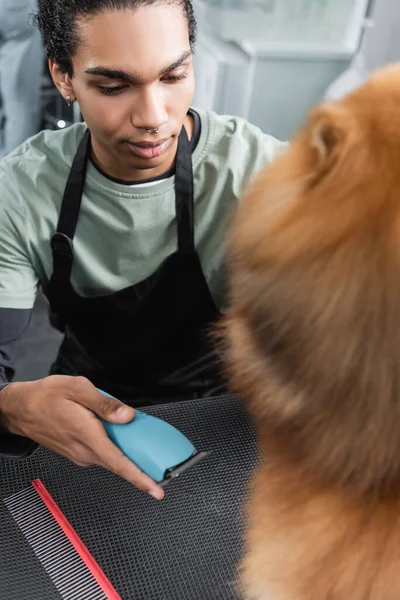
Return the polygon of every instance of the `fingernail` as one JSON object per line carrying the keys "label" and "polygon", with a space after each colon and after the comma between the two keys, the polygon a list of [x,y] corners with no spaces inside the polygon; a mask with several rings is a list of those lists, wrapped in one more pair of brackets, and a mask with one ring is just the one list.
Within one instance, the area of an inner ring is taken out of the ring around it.
{"label": "fingernail", "polygon": [[157,500],[162,500],[164,496],[164,494],[162,490],[158,488],[157,488],[150,490],[149,493],[151,496]]}
{"label": "fingernail", "polygon": [[116,414],[117,418],[122,419],[127,419],[127,418],[132,416],[132,410],[128,407],[124,406],[117,409]]}

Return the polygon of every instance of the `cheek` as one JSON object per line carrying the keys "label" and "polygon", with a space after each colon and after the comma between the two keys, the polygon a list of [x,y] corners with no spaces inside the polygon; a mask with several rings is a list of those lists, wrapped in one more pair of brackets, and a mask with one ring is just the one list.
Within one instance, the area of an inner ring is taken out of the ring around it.
{"label": "cheek", "polygon": [[195,80],[193,75],[188,82],[186,93],[187,93],[187,98],[190,98],[190,104],[192,100],[194,95],[195,89]]}
{"label": "cheek", "polygon": [[195,77],[194,73],[193,68],[191,68],[189,73],[188,78],[185,82],[186,86],[185,85],[186,96],[190,98],[190,102],[193,98],[195,89]]}
{"label": "cheek", "polygon": [[167,103],[171,110],[169,112],[176,113],[186,113],[192,102],[194,94],[195,87],[194,82],[194,77],[191,77],[174,86],[170,86],[172,89],[168,91],[165,97],[168,98]]}
{"label": "cheek", "polygon": [[99,98],[90,98],[81,105],[81,112],[89,128],[94,131],[107,133],[107,137],[118,132],[126,121],[131,103],[121,95],[120,97],[110,98],[100,96]]}

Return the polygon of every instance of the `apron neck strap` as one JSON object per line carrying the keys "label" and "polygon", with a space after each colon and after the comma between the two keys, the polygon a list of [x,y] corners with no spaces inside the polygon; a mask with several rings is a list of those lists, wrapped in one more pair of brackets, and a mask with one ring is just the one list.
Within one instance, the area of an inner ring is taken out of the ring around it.
{"label": "apron neck strap", "polygon": [[87,166],[90,154],[91,144],[90,132],[88,128],[80,143],[72,164],[72,166],[65,189],[62,202],[57,228],[57,233],[65,234],[71,241],[74,236],[79,215],[86,174]]}
{"label": "apron neck strap", "polygon": [[79,145],[73,161],[65,189],[63,198],[56,232],[51,239],[51,245],[53,257],[53,272],[52,279],[54,283],[69,281],[72,269],[73,255],[73,240],[78,220],[86,174],[87,166],[91,147],[90,132],[88,128]]}
{"label": "apron neck strap", "polygon": [[182,127],[178,142],[178,147],[176,159],[175,191],[178,243],[178,248],[179,252],[189,254],[195,252],[194,227],[194,192],[191,147],[188,138],[185,127]]}

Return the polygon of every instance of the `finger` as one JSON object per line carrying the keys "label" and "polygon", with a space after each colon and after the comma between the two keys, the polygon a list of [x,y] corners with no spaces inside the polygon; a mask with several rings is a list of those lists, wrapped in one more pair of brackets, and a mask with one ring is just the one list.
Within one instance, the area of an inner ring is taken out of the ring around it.
{"label": "finger", "polygon": [[148,493],[156,499],[161,500],[164,498],[164,490],[152,479],[142,471],[111,442],[107,436],[106,440],[101,439],[101,450],[97,453],[98,459],[98,464],[111,471],[117,475],[123,478],[142,491]]}
{"label": "finger", "polygon": [[91,463],[82,462],[75,460],[71,461],[78,466],[83,468],[87,468],[94,465]]}
{"label": "finger", "polygon": [[115,399],[105,395],[98,391],[94,385],[87,379],[83,377],[74,377],[72,386],[71,387],[72,395],[71,399],[79,403],[92,411],[102,418],[108,421],[118,423],[125,423],[129,422],[134,418],[135,412],[133,408]]}

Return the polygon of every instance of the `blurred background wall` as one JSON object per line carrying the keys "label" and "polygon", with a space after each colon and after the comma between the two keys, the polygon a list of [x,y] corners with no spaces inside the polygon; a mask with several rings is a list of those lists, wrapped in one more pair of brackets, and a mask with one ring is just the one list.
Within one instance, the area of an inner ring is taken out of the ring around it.
{"label": "blurred background wall", "polygon": [[197,86],[195,105],[225,113],[234,113],[242,116],[280,139],[286,139],[292,135],[303,119],[309,108],[331,93],[336,96],[360,82],[370,70],[389,62],[400,60],[400,1],[394,0],[195,0],[199,21],[199,40],[195,60],[197,72]]}

